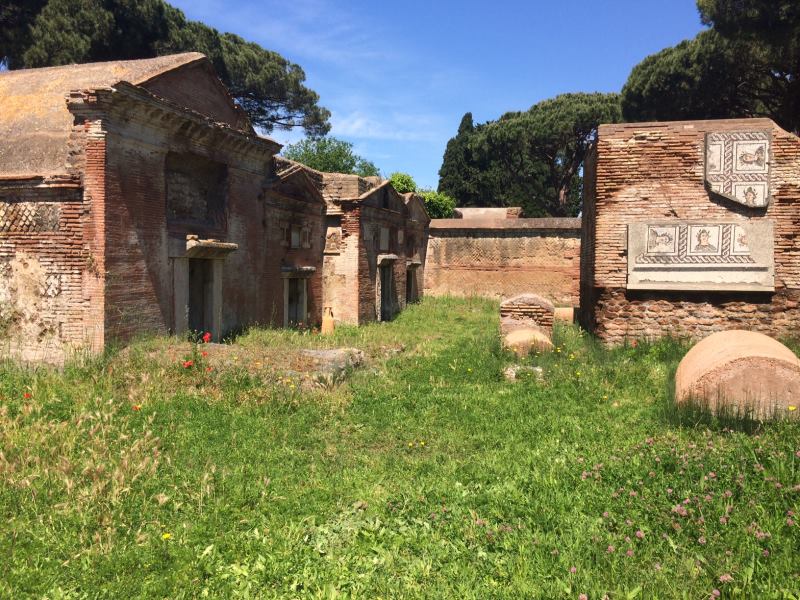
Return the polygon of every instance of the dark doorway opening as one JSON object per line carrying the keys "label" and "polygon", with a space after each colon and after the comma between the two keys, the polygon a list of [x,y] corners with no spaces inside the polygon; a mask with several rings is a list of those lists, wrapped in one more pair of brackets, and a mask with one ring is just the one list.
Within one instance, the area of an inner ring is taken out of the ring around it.
{"label": "dark doorway opening", "polygon": [[392,289],[393,287],[393,269],[391,265],[380,266],[380,317],[381,321],[387,321],[392,319],[394,315],[394,306]]}
{"label": "dark doorway opening", "polygon": [[188,329],[193,334],[201,333],[212,330],[213,305],[213,266],[211,260],[201,259],[189,259],[189,287],[188,310]]}
{"label": "dark doorway opening", "polygon": [[290,278],[286,280],[287,288],[287,315],[286,320],[288,326],[295,326],[305,321],[305,309],[306,305],[305,296],[305,280],[301,278]]}
{"label": "dark doorway opening", "polygon": [[416,288],[415,290],[416,283],[415,272],[411,269],[407,269],[406,284],[406,303],[414,303],[417,299]]}

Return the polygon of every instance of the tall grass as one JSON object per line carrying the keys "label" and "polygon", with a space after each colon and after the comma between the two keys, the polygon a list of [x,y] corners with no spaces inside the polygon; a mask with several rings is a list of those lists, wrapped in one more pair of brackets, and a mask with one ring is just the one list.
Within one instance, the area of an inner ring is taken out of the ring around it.
{"label": "tall grass", "polygon": [[[252,330],[237,339],[242,358],[207,371],[201,365],[185,368],[168,340],[145,340],[130,350],[59,371],[0,366],[0,598],[240,597],[547,598],[608,598],[798,597],[800,533],[795,515],[800,509],[800,426],[786,422],[744,430],[714,421],[692,421],[672,408],[670,381],[687,346],[677,340],[606,350],[575,327],[559,327],[555,333],[556,352],[531,357],[525,362],[543,367],[543,380],[505,381],[500,373],[513,360],[500,349],[496,305],[483,300],[427,299],[386,324],[339,329],[331,339],[278,330]],[[304,390],[291,376],[269,375],[240,362],[263,361],[279,368],[284,357],[305,347],[353,346],[365,349],[370,362],[336,390]]]}

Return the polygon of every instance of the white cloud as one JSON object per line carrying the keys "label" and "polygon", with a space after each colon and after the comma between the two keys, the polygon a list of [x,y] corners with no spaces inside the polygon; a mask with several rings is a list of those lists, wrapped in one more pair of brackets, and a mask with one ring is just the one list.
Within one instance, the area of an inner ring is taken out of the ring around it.
{"label": "white cloud", "polygon": [[432,142],[438,140],[441,136],[441,125],[438,118],[432,115],[396,113],[382,113],[380,117],[369,114],[361,110],[355,110],[345,113],[334,112],[331,119],[333,135],[350,138],[384,140]]}

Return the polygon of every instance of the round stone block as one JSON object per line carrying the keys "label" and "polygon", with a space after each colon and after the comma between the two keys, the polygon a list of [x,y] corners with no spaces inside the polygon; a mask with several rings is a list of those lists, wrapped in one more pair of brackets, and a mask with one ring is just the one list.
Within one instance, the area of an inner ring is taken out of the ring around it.
{"label": "round stone block", "polygon": [[739,330],[731,330],[712,334],[695,345],[685,356],[679,365],[675,379],[675,399],[678,404],[692,403],[718,414],[764,419],[787,417],[796,417],[800,411],[800,361],[791,350],[779,342],[761,333]]}
{"label": "round stone block", "polygon": [[503,342],[505,347],[513,351],[519,357],[527,356],[532,350],[547,351],[552,350],[553,345],[548,335],[537,328],[527,327],[513,330],[505,335]]}

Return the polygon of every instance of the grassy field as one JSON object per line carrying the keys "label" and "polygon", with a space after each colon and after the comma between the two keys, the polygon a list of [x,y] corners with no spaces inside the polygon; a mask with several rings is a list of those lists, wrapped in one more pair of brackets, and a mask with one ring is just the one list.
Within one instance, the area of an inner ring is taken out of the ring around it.
{"label": "grassy field", "polygon": [[[556,598],[799,598],[800,582],[800,426],[784,423],[746,431],[676,413],[669,400],[671,376],[686,347],[672,341],[604,351],[575,327],[556,330],[557,352],[528,359],[544,369],[543,380],[504,381],[501,370],[513,361],[498,346],[496,304],[478,300],[431,299],[409,309],[391,324],[338,329],[333,339],[286,331],[253,331],[239,340],[242,352],[212,366],[208,357],[169,354],[166,340],[147,340],[120,354],[58,372],[0,366],[0,597],[7,598]],[[297,347],[354,346],[366,350],[370,363],[334,390],[308,390],[269,366]]]}

